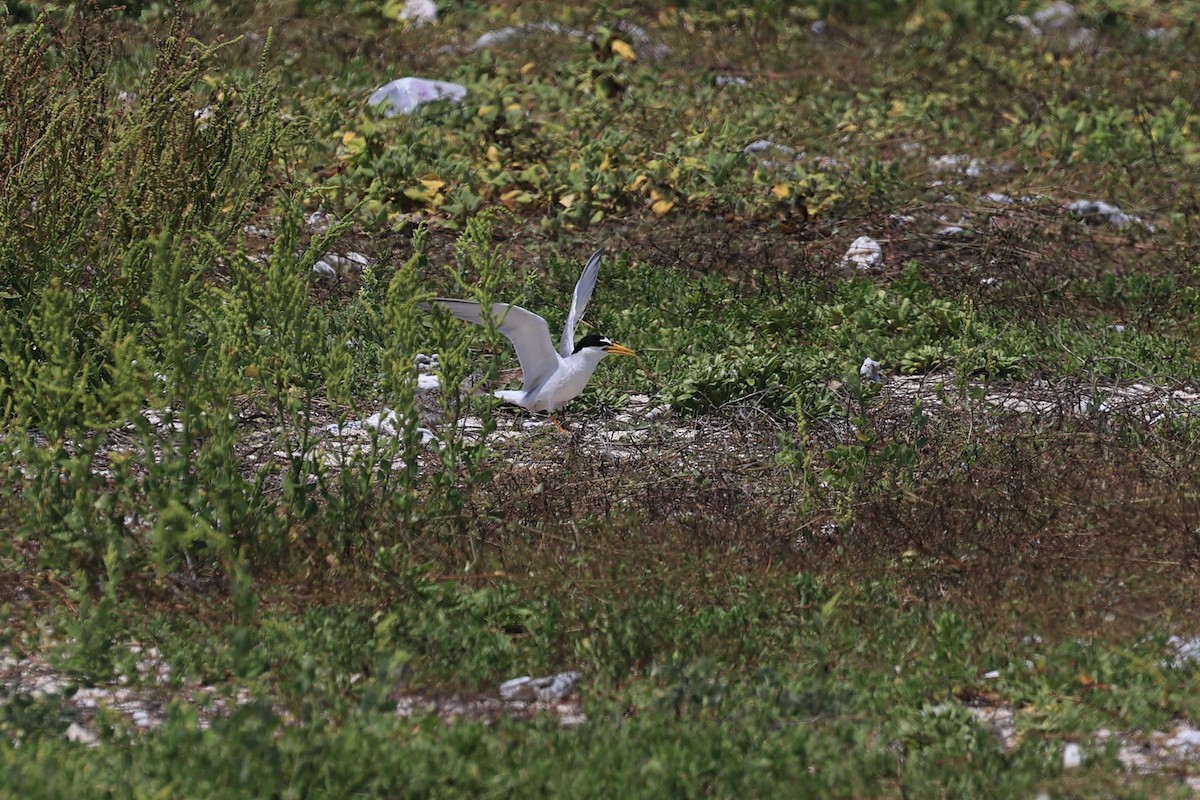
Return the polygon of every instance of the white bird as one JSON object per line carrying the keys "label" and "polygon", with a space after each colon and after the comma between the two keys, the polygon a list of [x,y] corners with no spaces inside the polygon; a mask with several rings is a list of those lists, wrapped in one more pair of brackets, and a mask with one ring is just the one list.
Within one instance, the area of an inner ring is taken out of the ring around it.
{"label": "white bird", "polygon": [[[557,353],[551,340],[548,325],[544,318],[522,307],[505,303],[492,303],[490,314],[498,329],[514,345],[523,375],[523,387],[516,391],[499,390],[492,393],[498,398],[534,412],[548,412],[552,421],[562,429],[552,413],[582,392],[599,363],[609,354],[635,356],[635,352],[600,335],[591,334],[574,343],[575,328],[592,296],[604,250],[600,249],[591,256],[575,288]],[[450,298],[435,298],[430,302],[447,310],[458,319],[475,324],[484,324],[480,302]]]}

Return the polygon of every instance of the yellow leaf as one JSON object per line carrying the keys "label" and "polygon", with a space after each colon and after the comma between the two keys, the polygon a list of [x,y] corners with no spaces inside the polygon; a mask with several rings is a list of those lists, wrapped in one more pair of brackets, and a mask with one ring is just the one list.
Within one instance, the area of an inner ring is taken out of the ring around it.
{"label": "yellow leaf", "polygon": [[477,114],[479,116],[487,116],[496,113],[497,107],[493,105],[486,105],[479,108]]}
{"label": "yellow leaf", "polygon": [[515,189],[501,195],[499,199],[503,202],[514,202],[518,196],[523,193],[521,189]]}
{"label": "yellow leaf", "polygon": [[571,193],[559,198],[559,204],[568,209],[572,208],[576,200],[575,194]]}
{"label": "yellow leaf", "polygon": [[367,144],[365,137],[353,131],[347,131],[342,135],[341,142],[347,154],[353,156],[360,154],[365,151]]}
{"label": "yellow leaf", "polygon": [[600,172],[607,171],[611,168],[611,162],[610,157],[607,153],[599,166]]}
{"label": "yellow leaf", "polygon": [[501,158],[499,149],[494,145],[489,145],[486,154],[487,160],[492,163],[500,163]]}
{"label": "yellow leaf", "polygon": [[610,45],[611,50],[619,56],[627,61],[632,63],[637,61],[637,57],[632,47],[624,41],[615,38]]}
{"label": "yellow leaf", "polygon": [[639,174],[635,179],[626,186],[627,191],[635,192],[640,190],[650,179],[644,174]]}
{"label": "yellow leaf", "polygon": [[536,69],[536,62],[528,62],[521,67],[520,71],[522,75],[527,75],[532,72]]}
{"label": "yellow leaf", "polygon": [[772,189],[772,193],[778,200],[784,200],[791,196],[792,190],[790,184],[785,182],[777,182]]}
{"label": "yellow leaf", "polygon": [[653,203],[652,210],[656,217],[661,217],[668,213],[672,209],[674,205],[673,201],[663,199]]}
{"label": "yellow leaf", "polygon": [[421,179],[420,182],[431,195],[439,191],[445,186],[445,182],[437,179]]}

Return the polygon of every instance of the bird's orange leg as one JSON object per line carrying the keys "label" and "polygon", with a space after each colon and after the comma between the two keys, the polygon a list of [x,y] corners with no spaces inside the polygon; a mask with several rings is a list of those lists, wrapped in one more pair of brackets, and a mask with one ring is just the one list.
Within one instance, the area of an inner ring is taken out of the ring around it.
{"label": "bird's orange leg", "polygon": [[548,416],[551,422],[553,422],[560,432],[566,433],[570,432],[554,417],[553,413],[549,413]]}

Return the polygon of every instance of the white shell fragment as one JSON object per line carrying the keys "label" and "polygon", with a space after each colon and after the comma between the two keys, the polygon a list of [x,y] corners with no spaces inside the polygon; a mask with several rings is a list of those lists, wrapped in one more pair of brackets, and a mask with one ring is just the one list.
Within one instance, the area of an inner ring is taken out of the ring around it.
{"label": "white shell fragment", "polygon": [[883,254],[881,245],[870,237],[862,236],[854,240],[842,259],[842,265],[864,270],[873,269],[883,264]]}
{"label": "white shell fragment", "polygon": [[1073,769],[1081,766],[1083,758],[1081,749],[1078,744],[1072,743],[1068,743],[1064,749],[1063,754],[1063,769]]}
{"label": "white shell fragment", "polygon": [[379,109],[385,117],[391,117],[409,114],[421,105],[444,99],[454,103],[460,102],[467,96],[467,89],[460,84],[412,77],[406,77],[389,82],[372,93],[368,99],[368,104]]}
{"label": "white shell fragment", "polygon": [[573,694],[577,689],[580,678],[579,672],[571,671],[543,678],[534,678],[527,676],[511,679],[501,684],[499,690],[501,700],[514,701],[553,703],[558,702]]}

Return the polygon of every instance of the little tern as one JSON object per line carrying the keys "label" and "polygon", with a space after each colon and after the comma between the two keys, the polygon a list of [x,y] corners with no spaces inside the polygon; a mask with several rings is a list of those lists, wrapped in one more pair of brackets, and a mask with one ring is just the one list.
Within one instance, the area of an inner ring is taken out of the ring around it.
{"label": "little tern", "polygon": [[[574,343],[575,329],[590,300],[597,281],[599,266],[605,251],[599,248],[589,259],[576,285],[558,350],[554,348],[546,319],[520,306],[504,303],[493,303],[489,313],[499,332],[511,341],[516,351],[523,375],[522,389],[514,391],[498,390],[492,393],[498,398],[533,412],[548,412],[552,421],[562,429],[552,413],[582,392],[599,363],[608,355],[635,356],[634,351],[601,335],[591,334]],[[443,307],[459,320],[484,325],[480,302],[450,298],[434,298],[430,303]]]}

